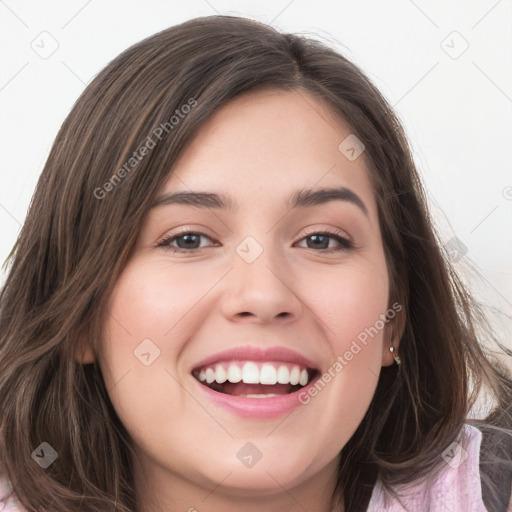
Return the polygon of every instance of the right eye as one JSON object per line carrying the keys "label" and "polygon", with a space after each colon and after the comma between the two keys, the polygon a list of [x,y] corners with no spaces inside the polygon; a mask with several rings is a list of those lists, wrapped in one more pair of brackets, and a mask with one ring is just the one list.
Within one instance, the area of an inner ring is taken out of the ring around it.
{"label": "right eye", "polygon": [[[204,248],[205,247],[200,245],[201,236],[212,240],[209,236],[202,232],[184,231],[183,232],[169,236],[160,241],[157,246],[173,252],[182,252],[191,253]],[[173,245],[176,241],[177,246]]]}

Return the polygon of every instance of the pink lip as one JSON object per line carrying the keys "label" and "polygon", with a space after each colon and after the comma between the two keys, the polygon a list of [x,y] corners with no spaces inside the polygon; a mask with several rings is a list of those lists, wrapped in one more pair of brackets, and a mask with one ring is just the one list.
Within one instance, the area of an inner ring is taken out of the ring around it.
{"label": "pink lip", "polygon": [[318,380],[318,376],[304,387],[299,390],[292,393],[276,397],[260,398],[250,398],[225,394],[213,390],[205,386],[195,379],[194,380],[206,397],[216,405],[228,411],[244,418],[259,419],[271,419],[291,413],[294,409],[304,405],[299,399],[300,394],[307,393],[309,388]]}
{"label": "pink lip", "polygon": [[295,363],[313,369],[317,368],[315,364],[301,355],[294,351],[283,347],[274,347],[266,348],[248,346],[244,347],[238,347],[221,352],[208,357],[198,363],[192,371],[196,369],[222,361],[240,360],[241,361],[273,361]]}

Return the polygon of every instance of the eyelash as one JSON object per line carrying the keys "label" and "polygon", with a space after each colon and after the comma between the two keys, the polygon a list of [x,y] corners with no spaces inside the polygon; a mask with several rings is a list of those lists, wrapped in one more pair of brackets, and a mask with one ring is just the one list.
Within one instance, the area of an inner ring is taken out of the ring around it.
{"label": "eyelash", "polygon": [[[353,243],[339,232],[333,231],[313,231],[306,234],[299,241],[303,240],[314,235],[326,236],[330,238],[334,238],[341,246],[336,248],[321,249],[317,250],[313,248],[306,248],[321,253],[331,253],[343,251],[346,252],[355,249],[355,247]],[[212,238],[204,232],[198,231],[183,230],[163,239],[157,243],[157,247],[161,247],[174,253],[194,253],[203,249],[203,248],[184,249],[171,246],[170,243],[183,236],[188,235],[197,235],[204,236],[210,239]]]}

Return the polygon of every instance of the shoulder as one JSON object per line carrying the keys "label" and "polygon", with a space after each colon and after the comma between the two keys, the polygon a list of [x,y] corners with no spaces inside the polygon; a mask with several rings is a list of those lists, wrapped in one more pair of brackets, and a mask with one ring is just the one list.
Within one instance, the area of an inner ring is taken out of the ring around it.
{"label": "shoulder", "polygon": [[25,509],[20,506],[15,499],[13,495],[8,499],[4,499],[8,496],[12,489],[11,485],[6,476],[0,473],[0,512],[25,512]]}
{"label": "shoulder", "polygon": [[428,481],[423,480],[405,485],[401,485],[394,488],[399,498],[384,490],[378,478],[369,503],[368,512],[417,512],[428,510],[446,510],[476,512],[487,512],[482,496],[479,466],[480,450],[482,439],[482,433],[475,427],[465,424],[457,441],[448,446],[443,452],[444,466],[435,477]]}

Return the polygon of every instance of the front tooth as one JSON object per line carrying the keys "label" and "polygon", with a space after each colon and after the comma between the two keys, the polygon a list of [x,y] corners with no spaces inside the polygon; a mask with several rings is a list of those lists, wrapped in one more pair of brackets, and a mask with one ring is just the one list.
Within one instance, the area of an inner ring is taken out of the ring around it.
{"label": "front tooth", "polygon": [[215,380],[215,373],[213,369],[211,368],[207,368],[205,373],[206,375],[206,381],[209,385],[210,384]]}
{"label": "front tooth", "polygon": [[293,366],[293,367],[290,373],[290,384],[292,385],[296,385],[299,383],[300,377],[300,370],[299,366]]}
{"label": "front tooth", "polygon": [[225,382],[228,378],[227,373],[221,365],[216,365],[215,372],[215,378],[216,382],[221,384]]}
{"label": "front tooth", "polygon": [[308,382],[308,373],[306,369],[302,370],[302,371],[300,375],[299,382],[299,384],[302,386],[306,386]]}
{"label": "front tooth", "polygon": [[276,384],[277,380],[277,372],[274,366],[267,364],[263,364],[263,365],[260,371],[259,382],[266,385],[272,385]]}
{"label": "front tooth", "polygon": [[242,373],[242,379],[244,383],[249,384],[259,384],[260,380],[260,373],[258,368],[256,364],[252,362],[248,362],[243,366]]}
{"label": "front tooth", "polygon": [[242,371],[238,365],[234,364],[230,364],[228,370],[227,374],[227,378],[230,383],[237,383],[241,381],[242,379]]}
{"label": "front tooth", "polygon": [[277,376],[277,382],[280,384],[289,384],[290,382],[290,372],[287,366],[283,365],[282,365],[278,367]]}

